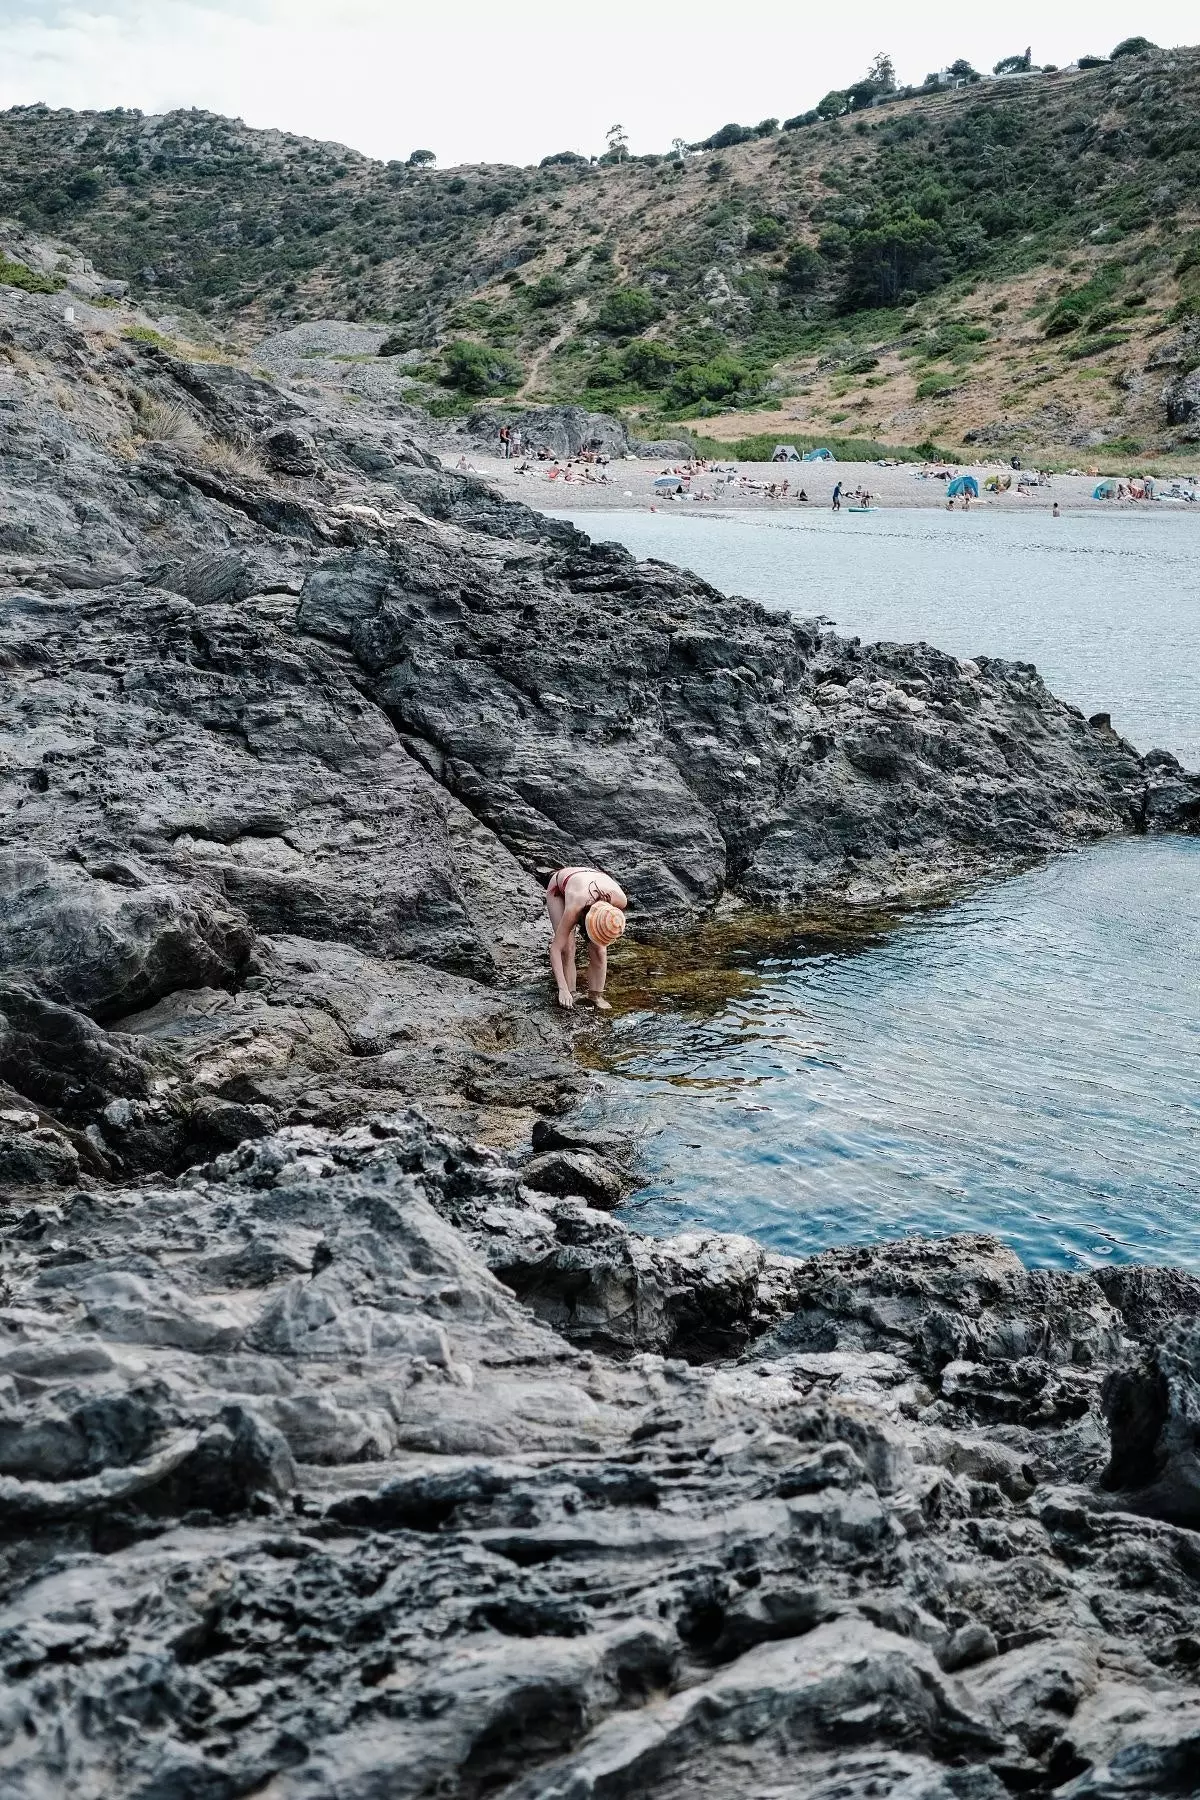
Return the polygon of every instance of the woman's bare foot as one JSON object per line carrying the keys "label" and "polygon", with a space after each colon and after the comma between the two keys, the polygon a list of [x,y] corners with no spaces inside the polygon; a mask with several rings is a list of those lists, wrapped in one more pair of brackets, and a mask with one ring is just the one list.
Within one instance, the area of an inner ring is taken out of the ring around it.
{"label": "woman's bare foot", "polygon": [[604,1012],[612,1011],[611,1005],[603,996],[596,994],[589,994],[589,998],[594,1007],[598,1010]]}

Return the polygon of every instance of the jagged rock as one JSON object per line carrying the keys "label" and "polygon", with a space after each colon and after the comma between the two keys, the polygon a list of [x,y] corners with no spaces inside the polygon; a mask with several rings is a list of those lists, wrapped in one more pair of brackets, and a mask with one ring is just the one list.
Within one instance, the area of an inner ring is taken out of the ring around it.
{"label": "jagged rock", "polygon": [[280,473],[302,478],[312,478],[318,474],[321,466],[316,451],[315,443],[309,434],[293,426],[284,424],[270,429],[259,439],[259,446],[269,466]]}
{"label": "jagged rock", "polygon": [[538,1191],[561,1196],[578,1195],[590,1205],[609,1211],[621,1200],[623,1185],[620,1174],[591,1149],[552,1149],[534,1156],[522,1168],[522,1178],[526,1185]]}
{"label": "jagged rock", "polygon": [[1111,1435],[1112,1458],[1104,1477],[1105,1486],[1119,1493],[1122,1506],[1193,1527],[1200,1526],[1200,1324],[1178,1324],[1134,1366],[1114,1370],[1105,1378],[1103,1404]]}
{"label": "jagged rock", "polygon": [[1193,426],[1200,418],[1200,368],[1196,368],[1167,382],[1163,388],[1162,401],[1166,411],[1168,424],[1176,426]]}
{"label": "jagged rock", "polygon": [[498,432],[502,422],[521,431],[523,454],[534,455],[542,449],[561,461],[573,457],[585,450],[619,458],[631,453],[629,437],[623,422],[608,414],[588,412],[578,406],[554,406],[511,410],[479,409],[468,417],[463,428],[465,435],[494,454],[498,448]]}
{"label": "jagged rock", "polygon": [[41,1124],[37,1113],[14,1110],[0,1111],[0,1189],[45,1185],[69,1185],[79,1181],[80,1159],[77,1149],[63,1132]]}
{"label": "jagged rock", "polygon": [[[1054,1788],[1081,1769],[1174,1769],[1196,1727],[1175,1650],[1200,1598],[1189,1534],[1105,1506],[1102,1490],[1044,1484],[1078,1426],[1053,1420],[962,1434],[931,1417],[925,1320],[956,1293],[1000,1361],[1025,1347],[1013,1321],[1038,1293],[1057,1354],[1106,1356],[1109,1309],[1091,1276],[1025,1290],[1007,1252],[980,1238],[785,1265],[744,1240],[645,1240],[577,1201],[533,1195],[515,1166],[408,1114],[332,1133],[299,1126],[248,1142],[166,1185],[72,1194],[46,1223],[31,1209],[0,1229],[0,1536],[7,1557],[0,1620],[10,1734],[0,1745],[6,1792],[141,1792],[167,1780],[183,1793],[270,1784],[282,1796],[449,1792],[514,1799],[585,1791],[674,1800],[692,1792],[916,1795],[948,1800]],[[548,1329],[488,1267],[497,1237],[547,1231],[545,1207],[590,1253],[590,1351]],[[743,1342],[777,1316],[785,1285],[803,1304],[885,1336],[891,1348],[786,1349],[776,1328],[768,1357],[690,1363],[645,1351],[739,1324]],[[130,1708],[156,1726],[131,1735]],[[134,1107],[109,1122],[132,1131]]]}

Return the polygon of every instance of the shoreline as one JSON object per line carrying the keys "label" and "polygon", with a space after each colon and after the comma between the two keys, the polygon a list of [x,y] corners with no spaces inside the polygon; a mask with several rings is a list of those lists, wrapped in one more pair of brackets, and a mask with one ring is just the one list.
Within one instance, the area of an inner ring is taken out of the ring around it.
{"label": "shoreline", "polygon": [[[481,451],[468,458],[442,457],[446,472],[474,475],[492,483],[508,499],[519,500],[541,512],[628,511],[686,512],[697,516],[745,511],[789,514],[830,510],[834,486],[840,482],[846,492],[864,488],[872,495],[872,511],[947,510],[946,482],[920,469],[951,466],[954,474],[974,475],[981,491],[967,511],[985,510],[999,515],[1050,514],[1056,501],[1063,513],[1200,514],[1200,503],[1168,497],[1136,500],[1096,499],[1092,495],[1100,476],[1056,475],[1023,495],[1016,489],[1020,472],[998,468],[996,464],[880,466],[874,463],[844,462],[775,464],[732,461],[720,463],[721,474],[702,472],[689,484],[706,498],[655,494],[653,482],[674,464],[633,457],[611,462],[602,472],[608,480],[587,479],[583,466],[531,463],[522,475],[518,464]],[[998,495],[984,493],[984,481],[998,473],[1012,476],[1012,488]],[[771,498],[767,488],[789,482],[788,496]],[[564,467],[575,479],[549,475],[551,468]],[[726,479],[725,471],[733,469],[748,485]],[[798,501],[797,489],[807,492],[808,502]],[[1165,480],[1157,485],[1165,491],[1173,484]],[[1181,493],[1191,485],[1179,480]]]}

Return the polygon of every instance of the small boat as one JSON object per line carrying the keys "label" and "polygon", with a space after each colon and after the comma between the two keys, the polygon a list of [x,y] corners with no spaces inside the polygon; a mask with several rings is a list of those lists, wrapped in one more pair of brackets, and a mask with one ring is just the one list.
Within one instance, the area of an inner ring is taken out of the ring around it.
{"label": "small boat", "polygon": [[871,506],[851,505],[846,509],[852,513],[870,513],[878,509]]}

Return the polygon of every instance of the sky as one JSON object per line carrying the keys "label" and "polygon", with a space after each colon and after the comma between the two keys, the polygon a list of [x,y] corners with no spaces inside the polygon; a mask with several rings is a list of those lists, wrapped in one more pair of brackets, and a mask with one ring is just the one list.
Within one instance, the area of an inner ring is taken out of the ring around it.
{"label": "sky", "polygon": [[601,152],[609,126],[621,123],[634,153],[666,150],[677,136],[693,142],[731,119],[746,124],[808,110],[826,91],[861,77],[876,51],[891,54],[901,82],[912,81],[962,55],[985,72],[1002,56],[1022,52],[1032,32],[1034,61],[1066,64],[1082,53],[1104,54],[1138,25],[1123,0],[1058,0],[1034,26],[1034,9],[903,7],[890,0],[856,0],[847,13],[823,0],[593,0],[593,4],[483,0],[0,0],[0,107],[37,102],[83,109],[126,105],[150,113],[192,106],[347,145],[382,159],[405,157],[416,147],[434,150],[440,166],[481,161],[529,164],[558,149]]}

